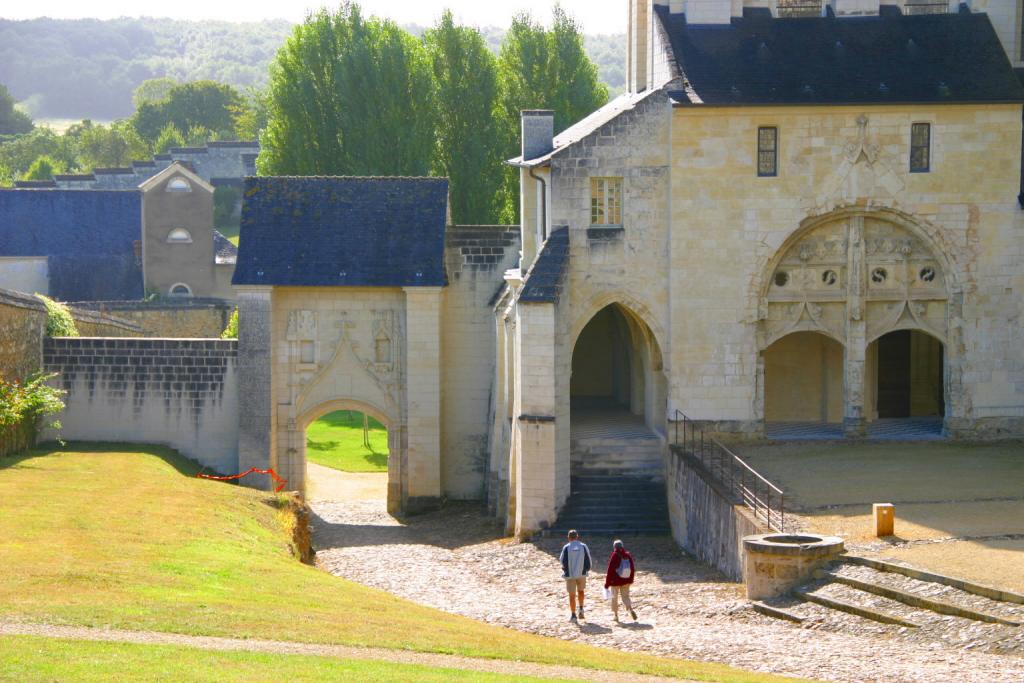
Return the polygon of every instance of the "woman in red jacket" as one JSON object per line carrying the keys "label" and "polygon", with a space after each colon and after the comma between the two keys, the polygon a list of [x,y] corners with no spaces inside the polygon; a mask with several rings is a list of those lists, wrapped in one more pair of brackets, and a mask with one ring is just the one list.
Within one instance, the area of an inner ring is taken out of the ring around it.
{"label": "woman in red jacket", "polygon": [[610,557],[606,575],[605,588],[611,588],[611,604],[615,621],[619,622],[618,611],[619,598],[635,622],[638,616],[632,607],[629,592],[635,576],[635,563],[631,554],[625,550],[622,540],[615,540],[613,544],[613,551]]}

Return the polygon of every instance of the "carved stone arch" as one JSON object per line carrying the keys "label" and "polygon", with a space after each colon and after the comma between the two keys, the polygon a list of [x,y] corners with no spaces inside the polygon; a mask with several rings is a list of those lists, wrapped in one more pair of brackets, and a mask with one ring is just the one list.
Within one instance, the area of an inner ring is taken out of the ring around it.
{"label": "carved stone arch", "polygon": [[853,217],[870,218],[889,223],[904,229],[922,241],[942,266],[946,290],[950,296],[960,293],[968,286],[969,276],[966,266],[967,258],[962,249],[953,242],[943,229],[917,217],[893,207],[872,205],[840,207],[826,213],[809,216],[774,250],[765,252],[758,258],[748,290],[748,300],[752,309],[758,312],[756,320],[760,320],[763,312],[763,303],[772,283],[772,279],[780,262],[793,246],[814,230],[830,223],[839,222]]}
{"label": "carved stone arch", "polygon": [[657,318],[648,307],[630,294],[620,291],[618,292],[604,292],[593,297],[582,306],[579,314],[574,317],[569,336],[569,348],[574,348],[584,328],[599,311],[612,304],[618,304],[625,314],[629,315],[634,321],[650,330],[664,366],[667,359],[666,348],[667,337],[664,327],[660,325]]}
{"label": "carved stone arch", "polygon": [[813,327],[809,326],[796,326],[790,329],[784,330],[772,336],[766,337],[765,338],[760,348],[765,349],[780,340],[793,334],[804,332],[810,332],[820,334],[836,342],[845,347],[846,342],[844,338],[826,329]]}
{"label": "carved stone arch", "polygon": [[296,420],[297,427],[304,431],[314,421],[330,413],[343,410],[357,411],[368,415],[378,421],[389,430],[397,425],[398,420],[380,407],[363,400],[344,398],[339,398],[320,403],[304,411]]}

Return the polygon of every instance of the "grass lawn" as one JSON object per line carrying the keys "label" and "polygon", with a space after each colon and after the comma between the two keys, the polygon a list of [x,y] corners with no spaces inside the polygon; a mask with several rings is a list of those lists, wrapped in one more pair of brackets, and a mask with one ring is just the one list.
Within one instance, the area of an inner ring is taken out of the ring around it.
{"label": "grass lawn", "polygon": [[373,418],[369,418],[369,449],[363,443],[363,414],[356,411],[337,411],[321,417],[307,428],[307,457],[309,461],[328,467],[347,472],[386,472],[388,452],[387,430]]}
{"label": "grass lawn", "polygon": [[[194,478],[198,466],[166,448],[72,443],[68,447],[37,450],[14,458],[0,458],[0,554],[6,567],[18,567],[0,580],[0,618],[193,634],[404,649],[665,675],[699,680],[762,681],[774,679],[718,665],[613,651],[499,628],[418,605],[298,563],[290,554],[275,496],[238,486]],[[0,663],[0,670],[35,646],[7,642]]]}
{"label": "grass lawn", "polygon": [[0,680],[25,681],[110,681],[114,671],[118,680],[175,681],[306,681],[351,680],[428,682],[461,681],[485,682],[553,680],[376,661],[336,659],[325,657],[246,652],[213,651],[181,646],[114,643],[21,636],[0,638]]}

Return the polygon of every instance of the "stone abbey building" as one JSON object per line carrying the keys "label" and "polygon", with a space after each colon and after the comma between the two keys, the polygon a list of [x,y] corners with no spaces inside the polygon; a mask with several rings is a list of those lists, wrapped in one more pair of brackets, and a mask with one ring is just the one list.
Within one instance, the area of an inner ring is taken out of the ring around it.
{"label": "stone abbey building", "polygon": [[239,304],[239,468],[271,464],[299,488],[305,478],[305,425],[330,410],[349,406],[370,413],[390,428],[390,501],[394,509],[428,508],[442,498],[488,498],[518,535],[554,525],[573,488],[573,474],[598,464],[602,470],[657,477],[673,422],[685,415],[719,432],[754,438],[808,428],[840,438],[879,436],[889,429],[929,438],[987,438],[1024,432],[1022,141],[1021,3],[981,0],[968,4],[865,0],[629,0],[628,92],[556,136],[551,111],[523,112],[521,156],[509,162],[520,169],[522,225],[516,233],[497,227],[446,227],[446,181],[434,179],[249,178],[235,286]]}

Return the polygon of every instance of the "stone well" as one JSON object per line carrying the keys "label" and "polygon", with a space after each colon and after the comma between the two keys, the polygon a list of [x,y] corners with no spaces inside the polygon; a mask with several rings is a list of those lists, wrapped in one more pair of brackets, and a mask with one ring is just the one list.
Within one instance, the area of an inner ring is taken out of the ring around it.
{"label": "stone well", "polygon": [[748,599],[756,600],[774,597],[787,592],[800,583],[809,578],[818,567],[836,558],[844,552],[844,543],[840,537],[809,534],[794,534],[772,533],[745,536],[743,540],[744,564],[744,581]]}

